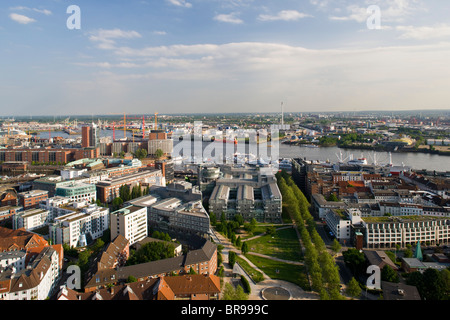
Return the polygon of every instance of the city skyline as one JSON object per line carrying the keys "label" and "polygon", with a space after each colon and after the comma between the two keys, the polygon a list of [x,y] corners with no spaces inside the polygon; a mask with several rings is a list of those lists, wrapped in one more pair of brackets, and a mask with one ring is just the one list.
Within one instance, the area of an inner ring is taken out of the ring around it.
{"label": "city skyline", "polygon": [[[45,0],[38,3],[34,1],[3,1],[0,5],[0,35],[4,44],[0,52],[4,64],[0,84],[2,100],[2,114],[15,116],[58,115],[183,113],[278,112],[283,101],[284,112],[447,109],[450,96],[446,86],[450,81],[450,28],[445,15],[450,5],[441,1],[402,0],[334,1],[323,0],[293,1],[214,0],[110,1],[106,4],[99,1],[83,1]],[[80,30],[67,27],[72,15],[67,9],[72,5],[79,6]],[[381,24],[372,30],[368,25],[372,16],[368,9],[377,5]]]}

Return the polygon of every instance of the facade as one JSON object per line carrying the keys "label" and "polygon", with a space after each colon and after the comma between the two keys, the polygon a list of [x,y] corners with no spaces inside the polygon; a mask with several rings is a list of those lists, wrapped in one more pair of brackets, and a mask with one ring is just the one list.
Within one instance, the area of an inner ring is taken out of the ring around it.
{"label": "facade", "polygon": [[147,225],[147,207],[128,206],[124,208],[113,212],[112,212],[110,217],[110,221],[111,239],[113,239],[120,235],[121,235],[128,240],[130,245],[132,245],[146,238],[148,234]]}
{"label": "facade", "polygon": [[448,244],[450,239],[450,219],[419,216],[410,216],[408,217],[386,217],[364,218],[362,223],[365,228],[365,233],[364,237],[365,247],[370,248],[394,248],[397,244],[404,248],[408,244],[414,246],[418,241],[432,245],[442,244]]}
{"label": "facade", "polygon": [[13,225],[14,230],[20,229],[24,229],[30,231],[44,226],[48,221],[49,215],[49,211],[37,208],[35,209],[31,209],[25,210],[15,214],[12,219]]}
{"label": "facade", "polygon": [[7,149],[0,150],[0,162],[23,161],[30,163],[65,163],[86,158],[95,158],[99,156],[100,148],[82,148],[78,149],[74,148],[69,149],[47,148],[41,148],[37,149],[33,148]]}
{"label": "facade", "polygon": [[54,222],[49,225],[49,238],[56,244],[66,244],[73,247],[85,246],[92,241],[103,236],[104,232],[109,229],[109,209],[101,207],[92,204],[86,207],[67,209],[71,212],[54,219]]}
{"label": "facade", "polygon": [[92,125],[82,127],[82,148],[97,147],[99,144],[98,127],[94,124],[90,124]]}

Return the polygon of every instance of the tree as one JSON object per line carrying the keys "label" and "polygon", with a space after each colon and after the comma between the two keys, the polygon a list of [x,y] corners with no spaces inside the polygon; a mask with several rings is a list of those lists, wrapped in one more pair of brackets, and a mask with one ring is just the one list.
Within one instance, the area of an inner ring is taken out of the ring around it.
{"label": "tree", "polygon": [[229,263],[231,266],[232,267],[234,267],[234,265],[236,262],[236,253],[233,251],[229,251],[229,255],[228,259]]}
{"label": "tree", "polygon": [[119,197],[125,202],[131,200],[131,195],[130,186],[125,184],[119,188]]}
{"label": "tree", "polygon": [[215,226],[217,222],[217,220],[216,215],[212,212],[210,212],[210,222],[212,226]]}
{"label": "tree", "polygon": [[358,282],[353,276],[347,285],[346,291],[347,295],[354,298],[359,297],[361,293],[361,288]]}
{"label": "tree", "polygon": [[349,248],[349,249],[343,252],[343,256],[345,264],[351,269],[354,274],[361,274],[363,271],[366,261],[365,263],[365,258],[363,253],[359,252],[360,251],[354,248]]}
{"label": "tree", "polygon": [[386,265],[382,268],[381,273],[381,279],[384,281],[397,283],[399,282],[399,278],[398,274],[391,266],[387,265]]}
{"label": "tree", "polygon": [[337,253],[341,250],[342,246],[340,244],[337,240],[336,237],[333,241],[332,246],[331,244],[331,249],[336,253]]}
{"label": "tree", "polygon": [[243,242],[241,248],[242,253],[244,254],[248,253],[248,246],[247,242]]}
{"label": "tree", "polygon": [[222,300],[248,300],[248,294],[245,293],[242,287],[243,286],[238,285],[235,289],[230,283],[226,283],[223,291]]}
{"label": "tree", "polygon": [[327,201],[329,201],[338,202],[339,200],[337,196],[333,193],[331,194],[327,197]]}
{"label": "tree", "polygon": [[163,150],[159,149],[158,148],[155,152],[155,157],[158,159],[160,159],[164,154]]}
{"label": "tree", "polygon": [[148,154],[148,153],[146,149],[140,149],[142,148],[135,150],[134,156],[140,160],[146,158]]}
{"label": "tree", "polygon": [[132,254],[130,254],[130,258],[127,261],[127,265],[133,265],[138,264],[165,259],[172,258],[175,256],[174,251],[174,246],[165,242],[161,242],[150,242],[145,244],[138,250]]}
{"label": "tree", "polygon": [[121,206],[123,203],[123,201],[121,197],[116,197],[112,202],[112,210],[114,211],[119,210]]}
{"label": "tree", "polygon": [[423,297],[427,300],[442,300],[445,296],[445,284],[442,277],[440,272],[438,270],[431,268],[427,268],[423,273],[423,281],[424,285],[423,290]]}

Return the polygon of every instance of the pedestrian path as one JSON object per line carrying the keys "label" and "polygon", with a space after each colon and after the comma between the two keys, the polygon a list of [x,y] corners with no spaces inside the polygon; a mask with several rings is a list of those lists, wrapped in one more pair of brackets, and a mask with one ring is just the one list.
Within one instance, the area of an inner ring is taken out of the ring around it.
{"label": "pedestrian path", "polygon": [[[224,285],[227,283],[236,284],[239,279],[234,278],[233,271],[229,263],[228,258],[229,251],[236,252],[240,258],[244,259],[250,266],[262,274],[264,278],[262,282],[255,283],[247,273],[238,265],[235,269],[239,270],[239,274],[247,278],[250,285],[251,291],[249,295],[249,300],[263,300],[262,292],[265,288],[276,287],[280,287],[289,291],[290,295],[291,295],[290,300],[319,300],[319,296],[313,292],[307,292],[297,285],[283,280],[272,279],[243,255],[243,254],[232,245],[231,242],[219,233],[213,231],[215,241],[223,246],[222,252],[224,269]],[[262,255],[260,256],[289,263],[301,264],[301,262],[287,261],[268,256]]]}

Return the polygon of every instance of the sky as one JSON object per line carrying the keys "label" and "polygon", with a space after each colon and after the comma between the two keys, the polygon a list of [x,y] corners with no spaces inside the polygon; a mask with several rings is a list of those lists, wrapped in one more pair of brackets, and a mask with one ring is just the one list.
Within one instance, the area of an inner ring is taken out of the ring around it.
{"label": "sky", "polygon": [[[142,0],[1,0],[0,8],[0,116],[132,114],[152,114],[252,112],[256,113],[281,112],[281,103],[285,112],[319,112],[336,111],[450,109],[450,1],[436,0]],[[71,10],[74,4],[79,10]]]}

